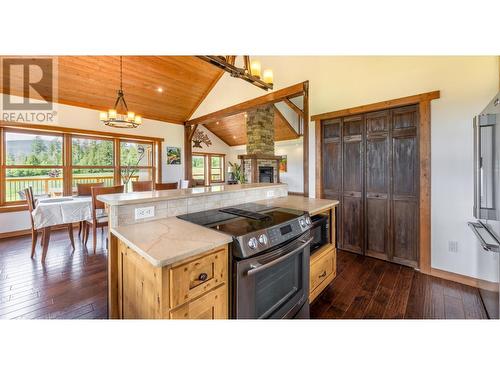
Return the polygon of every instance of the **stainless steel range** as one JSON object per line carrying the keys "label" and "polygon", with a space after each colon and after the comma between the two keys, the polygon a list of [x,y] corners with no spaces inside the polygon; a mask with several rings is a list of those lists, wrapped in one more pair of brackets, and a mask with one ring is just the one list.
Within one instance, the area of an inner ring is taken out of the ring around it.
{"label": "stainless steel range", "polygon": [[310,230],[312,224],[309,216],[306,212],[251,203],[236,206],[182,215],[178,218],[233,235],[234,240],[231,246],[230,267],[232,278],[231,289],[231,317],[236,318],[309,318],[309,274]]}

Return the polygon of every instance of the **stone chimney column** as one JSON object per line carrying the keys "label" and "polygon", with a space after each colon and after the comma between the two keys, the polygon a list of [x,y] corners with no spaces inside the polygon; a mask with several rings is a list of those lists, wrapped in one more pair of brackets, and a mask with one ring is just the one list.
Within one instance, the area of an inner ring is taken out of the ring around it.
{"label": "stone chimney column", "polygon": [[247,154],[274,155],[275,150],[274,145],[274,133],[275,129],[274,124],[274,105],[270,105],[259,107],[247,112],[246,126],[247,128]]}

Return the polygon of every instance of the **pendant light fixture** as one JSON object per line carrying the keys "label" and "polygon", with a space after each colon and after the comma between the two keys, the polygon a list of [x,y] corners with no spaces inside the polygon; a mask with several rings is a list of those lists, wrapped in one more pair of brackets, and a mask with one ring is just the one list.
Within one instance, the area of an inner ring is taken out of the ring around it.
{"label": "pendant light fixture", "polygon": [[[142,124],[142,117],[129,110],[127,104],[125,100],[123,89],[122,75],[123,71],[122,56],[120,56],[120,88],[117,93],[117,98],[113,109],[109,109],[106,113],[105,111],[100,112],[100,119],[103,124],[107,126],[118,128],[135,128]],[[126,115],[118,113],[120,109],[125,109]],[[121,103],[121,108],[119,108]]]}

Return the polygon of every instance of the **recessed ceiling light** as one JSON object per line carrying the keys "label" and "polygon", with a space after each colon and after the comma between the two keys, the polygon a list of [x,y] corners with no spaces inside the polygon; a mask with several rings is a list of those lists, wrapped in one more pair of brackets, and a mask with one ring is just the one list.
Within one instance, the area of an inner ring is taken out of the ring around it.
{"label": "recessed ceiling light", "polygon": [[236,136],[233,135],[233,139],[236,139]]}
{"label": "recessed ceiling light", "polygon": [[157,92],[162,93],[164,91],[162,87],[158,87],[157,90]]}
{"label": "recessed ceiling light", "polygon": [[216,125],[219,125],[219,122],[217,120]]}
{"label": "recessed ceiling light", "polygon": [[247,118],[247,114],[245,112],[244,117]]}

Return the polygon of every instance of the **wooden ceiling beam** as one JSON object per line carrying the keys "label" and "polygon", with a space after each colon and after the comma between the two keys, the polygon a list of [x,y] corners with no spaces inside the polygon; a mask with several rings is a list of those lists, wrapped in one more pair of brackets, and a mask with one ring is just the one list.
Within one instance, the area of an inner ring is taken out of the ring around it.
{"label": "wooden ceiling beam", "polygon": [[286,98],[283,100],[299,117],[303,118],[303,111],[288,98]]}
{"label": "wooden ceiling beam", "polygon": [[306,81],[262,96],[237,104],[218,111],[213,112],[185,122],[185,125],[204,124],[217,121],[223,118],[265,105],[272,104],[282,101],[286,98],[291,98],[303,95],[304,93],[304,88],[308,81]]}

